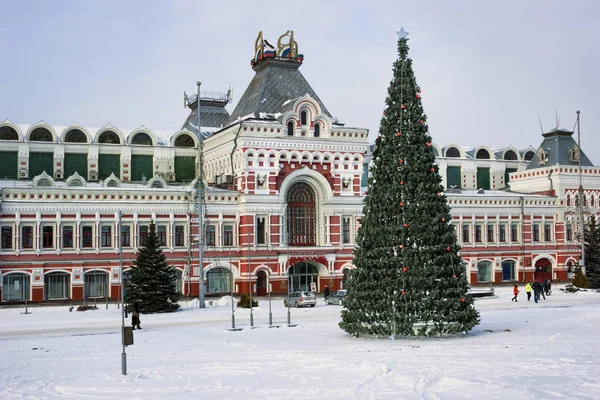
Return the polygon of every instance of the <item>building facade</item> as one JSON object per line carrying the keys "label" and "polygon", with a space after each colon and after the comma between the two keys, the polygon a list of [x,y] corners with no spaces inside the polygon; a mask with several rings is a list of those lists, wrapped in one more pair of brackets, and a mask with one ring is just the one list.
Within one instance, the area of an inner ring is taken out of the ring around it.
{"label": "building facade", "polygon": [[[186,99],[191,113],[178,132],[165,132],[146,129],[122,130],[110,125],[98,129],[76,125],[61,127],[46,124],[18,125],[8,120],[0,123],[0,302],[106,299],[119,297],[121,278],[125,278],[153,220],[165,255],[178,272],[178,287],[184,295],[198,296],[200,283],[199,248],[203,246],[203,275],[207,295],[252,292],[257,295],[303,289],[322,291],[326,284],[332,290],[344,287],[352,262],[352,255],[366,188],[371,150],[366,129],[349,127],[335,119],[299,71],[303,58],[291,31],[279,37],[276,48],[258,35],[251,65],[256,74],[231,114],[226,109],[230,94],[204,93]],[[473,284],[549,278],[565,280],[579,259],[577,197],[580,156],[585,197],[585,214],[597,214],[600,197],[600,172],[577,147],[571,132],[558,128],[545,134],[541,147],[521,150],[511,147],[500,149],[432,145],[446,190],[468,278]],[[202,218],[197,214],[199,161],[203,172]],[[121,252],[125,273],[120,276]],[[198,221],[204,222],[200,239]],[[202,128],[198,129],[198,111]]]}

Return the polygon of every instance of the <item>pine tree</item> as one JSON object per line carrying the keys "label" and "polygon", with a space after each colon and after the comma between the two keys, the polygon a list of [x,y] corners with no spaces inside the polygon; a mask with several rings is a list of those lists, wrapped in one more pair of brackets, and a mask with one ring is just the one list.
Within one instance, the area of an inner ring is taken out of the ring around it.
{"label": "pine tree", "polygon": [[149,233],[143,245],[139,250],[131,269],[131,276],[127,283],[125,295],[127,303],[131,305],[139,303],[141,313],[163,313],[176,311],[179,307],[178,301],[180,294],[177,290],[177,284],[176,269],[168,264],[165,256],[160,248],[155,226],[153,222],[149,225]]}
{"label": "pine tree", "polygon": [[467,291],[466,271],[462,265],[448,204],[442,186],[428,132],[427,119],[421,104],[421,91],[415,80],[406,37],[400,37],[398,43],[399,58],[394,64],[394,77],[390,85],[374,153],[368,192],[365,198],[362,218],[354,254],[355,268],[348,283],[348,298],[344,305],[340,327],[351,334],[392,335],[437,335],[470,331],[479,321],[479,316]]}
{"label": "pine tree", "polygon": [[585,256],[586,274],[589,280],[589,288],[600,288],[600,227],[594,215],[592,215],[585,227],[585,241],[584,245],[585,249]]}

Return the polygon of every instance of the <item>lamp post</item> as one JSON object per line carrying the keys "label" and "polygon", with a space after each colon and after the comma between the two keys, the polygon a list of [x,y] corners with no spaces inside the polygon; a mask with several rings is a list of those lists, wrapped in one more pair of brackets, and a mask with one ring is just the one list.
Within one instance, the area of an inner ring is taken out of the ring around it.
{"label": "lamp post", "polygon": [[118,214],[119,236],[119,251],[120,269],[121,299],[122,306],[121,309],[122,325],[121,329],[122,337],[122,352],[121,356],[122,370],[122,375],[127,375],[127,364],[125,346],[125,317],[124,294],[123,267],[122,240],[122,214],[120,210]]}
{"label": "lamp post", "polygon": [[578,158],[579,174],[579,210],[581,229],[581,256],[580,265],[581,271],[584,276],[586,275],[585,258],[585,227],[583,209],[584,196],[584,192],[582,184],[582,167],[581,162],[582,154],[580,144],[580,117],[579,119],[580,111],[578,110],[576,111],[577,117],[578,141],[578,150],[579,154]]}
{"label": "lamp post", "polygon": [[229,247],[229,258],[230,280],[231,302],[231,328],[227,329],[230,331],[241,331],[243,328],[236,328],[235,323],[235,317],[234,294],[234,288],[235,282],[233,274],[232,257],[231,241]]}
{"label": "lamp post", "polygon": [[247,259],[249,279],[249,284],[250,312],[250,322],[251,328],[254,328],[253,309],[253,285],[252,272],[250,264],[250,232],[248,232],[247,237]]}
{"label": "lamp post", "polygon": [[25,311],[20,314],[30,314],[32,313],[28,311],[28,301],[31,291],[31,278],[29,272],[29,265],[27,268],[27,276],[26,274],[27,279],[24,285],[23,290],[25,294]]}
{"label": "lamp post", "polygon": [[268,279],[267,284],[268,295],[269,307],[269,327],[273,327],[272,318],[271,294],[271,281],[270,283],[271,276],[269,258],[269,246],[267,242],[267,274],[268,272],[267,279]]}
{"label": "lamp post", "polygon": [[204,189],[203,176],[203,142],[201,133],[200,118],[200,90],[201,82],[197,80],[197,126],[198,148],[198,162],[199,166],[198,170],[197,187],[198,228],[199,261],[199,308],[205,308],[204,272],[203,269],[204,248],[203,243],[204,239],[203,206]]}

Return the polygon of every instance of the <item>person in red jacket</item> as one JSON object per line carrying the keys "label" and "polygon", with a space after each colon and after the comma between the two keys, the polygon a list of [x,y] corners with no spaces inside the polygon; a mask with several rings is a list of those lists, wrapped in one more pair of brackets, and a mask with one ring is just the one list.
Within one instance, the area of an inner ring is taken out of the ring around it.
{"label": "person in red jacket", "polygon": [[518,298],[517,300],[518,294],[521,292],[518,289],[517,284],[514,284],[513,290],[514,296],[511,300],[511,301],[518,302]]}

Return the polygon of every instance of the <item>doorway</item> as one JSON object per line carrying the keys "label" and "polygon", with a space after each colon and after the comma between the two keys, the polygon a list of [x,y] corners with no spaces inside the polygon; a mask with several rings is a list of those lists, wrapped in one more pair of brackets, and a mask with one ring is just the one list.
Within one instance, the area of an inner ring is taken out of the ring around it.
{"label": "doorway", "polygon": [[311,283],[315,282],[318,292],[319,288],[318,279],[319,275],[317,267],[311,264],[304,262],[300,262],[290,266],[288,273],[288,287],[290,292],[295,291],[311,291]]}
{"label": "doorway", "polygon": [[263,296],[267,294],[268,292],[267,288],[268,282],[267,275],[265,271],[264,270],[260,270],[257,274],[257,282],[256,291],[258,296]]}

